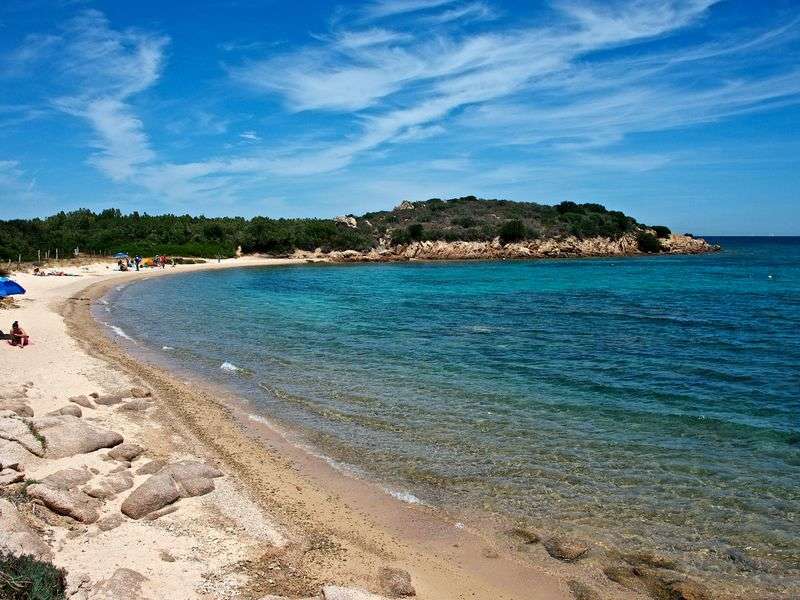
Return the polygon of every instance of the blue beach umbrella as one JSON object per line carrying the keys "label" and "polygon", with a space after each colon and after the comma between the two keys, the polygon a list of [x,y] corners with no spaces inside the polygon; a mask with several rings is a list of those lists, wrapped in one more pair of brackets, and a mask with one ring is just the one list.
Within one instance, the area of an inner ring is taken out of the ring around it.
{"label": "blue beach umbrella", "polygon": [[120,259],[124,258],[128,258],[129,256],[128,254],[123,252],[120,252],[113,255],[112,258]]}
{"label": "blue beach umbrella", "polygon": [[12,295],[17,295],[26,293],[25,289],[20,286],[17,282],[10,280],[6,278],[0,278],[0,298]]}

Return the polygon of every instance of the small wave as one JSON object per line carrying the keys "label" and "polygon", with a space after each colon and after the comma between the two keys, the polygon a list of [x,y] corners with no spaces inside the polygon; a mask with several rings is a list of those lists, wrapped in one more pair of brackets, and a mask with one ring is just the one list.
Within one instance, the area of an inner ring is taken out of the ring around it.
{"label": "small wave", "polygon": [[485,334],[492,333],[496,330],[492,327],[481,325],[476,325],[466,328],[470,331],[474,333],[481,333]]}
{"label": "small wave", "polygon": [[394,490],[387,487],[383,487],[384,491],[394,498],[408,504],[417,505],[423,505],[424,503],[416,496],[410,492],[403,490]]}
{"label": "small wave", "polygon": [[241,368],[229,362],[226,361],[221,364],[219,368],[224,371],[231,372],[241,372],[242,370]]}
{"label": "small wave", "polygon": [[114,333],[121,337],[130,341],[134,340],[123,330],[119,327],[115,325],[108,323],[104,323],[107,327],[111,329]]}
{"label": "small wave", "polygon": [[170,346],[164,345],[163,347],[162,345],[162,350],[167,351],[175,350],[175,348]]}
{"label": "small wave", "polygon": [[107,300],[105,298],[101,298],[97,301],[102,304],[107,305],[109,304]]}

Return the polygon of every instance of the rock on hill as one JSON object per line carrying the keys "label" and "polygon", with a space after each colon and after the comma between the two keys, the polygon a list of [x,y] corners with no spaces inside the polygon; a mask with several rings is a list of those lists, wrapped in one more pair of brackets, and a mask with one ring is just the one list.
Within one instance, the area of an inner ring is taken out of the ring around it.
{"label": "rock on hill", "polygon": [[555,206],[501,200],[485,200],[469,196],[448,200],[433,199],[420,202],[404,201],[393,210],[368,213],[360,217],[337,217],[337,223],[373,240],[369,249],[327,252],[325,248],[312,254],[318,256],[324,254],[336,261],[373,260],[519,258],[634,255],[644,253],[702,253],[720,249],[690,235],[675,235],[665,226],[646,226],[619,211],[610,211],[598,204],[576,204],[568,201]]}

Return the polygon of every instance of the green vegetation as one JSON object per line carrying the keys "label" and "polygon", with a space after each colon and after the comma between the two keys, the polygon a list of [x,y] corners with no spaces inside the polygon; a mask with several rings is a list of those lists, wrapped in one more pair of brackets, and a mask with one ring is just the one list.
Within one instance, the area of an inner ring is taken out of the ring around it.
{"label": "green vegetation", "polygon": [[647,253],[656,253],[661,251],[661,245],[658,238],[651,233],[643,231],[637,235],[637,244],[640,251]]}
{"label": "green vegetation", "polygon": [[[295,250],[366,250],[379,244],[379,239],[397,245],[419,240],[486,241],[499,237],[505,242],[527,239],[573,236],[584,238],[599,236],[614,238],[644,230],[636,220],[618,211],[610,211],[598,204],[580,204],[565,202],[555,206],[499,200],[485,200],[469,196],[448,200],[435,199],[405,204],[404,208],[368,213],[358,218],[356,229],[330,219],[276,219],[257,217],[248,220],[240,217],[214,218],[170,215],[152,216],[136,212],[124,215],[117,209],[107,209],[97,214],[85,209],[40,219],[0,221],[0,260],[35,260],[40,256],[71,257],[76,247],[81,253],[107,255],[122,251],[131,255],[152,256],[157,254],[192,257],[233,256],[238,246],[246,253],[288,254]],[[669,236],[669,228],[653,227],[659,236]]]}
{"label": "green vegetation", "polygon": [[669,238],[671,234],[671,230],[667,227],[658,225],[656,226],[652,226],[651,228],[655,233],[657,237],[662,239]]}
{"label": "green vegetation", "polygon": [[515,220],[508,221],[501,226],[499,231],[499,235],[503,243],[508,243],[517,242],[526,238],[526,228],[523,222],[518,219],[513,219]]}
{"label": "green vegetation", "polygon": [[0,554],[0,598],[11,600],[59,600],[65,598],[65,572],[49,563],[39,561],[29,556],[17,557],[5,554]]}

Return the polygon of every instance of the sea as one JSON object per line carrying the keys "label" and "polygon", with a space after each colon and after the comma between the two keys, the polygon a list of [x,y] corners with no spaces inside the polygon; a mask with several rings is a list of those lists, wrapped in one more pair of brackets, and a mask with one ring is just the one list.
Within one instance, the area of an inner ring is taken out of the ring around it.
{"label": "sea", "polygon": [[584,536],[624,551],[656,552],[675,557],[688,572],[763,591],[800,590],[800,238],[707,238],[723,251],[706,255],[575,259],[285,266],[207,271],[146,280],[113,291],[106,309],[110,335],[122,335],[162,363],[227,387],[246,400],[251,413],[291,432],[295,440],[353,476],[371,479],[402,501],[430,505],[468,518],[472,515]]}

